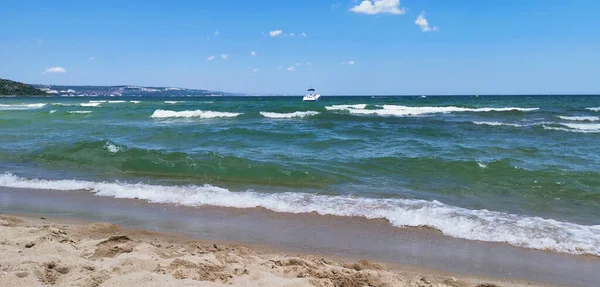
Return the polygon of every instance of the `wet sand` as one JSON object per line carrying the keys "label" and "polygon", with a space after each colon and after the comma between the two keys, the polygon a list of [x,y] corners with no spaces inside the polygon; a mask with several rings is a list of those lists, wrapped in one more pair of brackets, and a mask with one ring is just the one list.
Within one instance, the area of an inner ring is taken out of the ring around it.
{"label": "wet sand", "polygon": [[[26,213],[47,217],[116,223],[122,226],[169,233],[166,237],[176,234],[187,239],[216,240],[242,243],[253,252],[262,254],[267,249],[276,249],[279,257],[286,258],[292,254],[320,254],[316,257],[334,258],[337,265],[349,264],[364,258],[377,261],[386,271],[399,276],[402,285],[393,284],[388,286],[429,286],[410,276],[425,276],[427,281],[440,284],[454,276],[469,287],[486,282],[494,282],[500,286],[518,286],[522,284],[559,284],[571,286],[600,286],[600,259],[592,256],[578,256],[513,247],[506,244],[469,241],[447,237],[434,230],[414,228],[403,229],[393,227],[383,220],[368,220],[361,218],[344,218],[311,214],[283,214],[260,209],[237,209],[210,207],[197,208],[147,203],[139,200],[127,200],[93,196],[89,193],[42,191],[1,188],[0,193],[0,210],[6,213]],[[270,275],[290,274],[298,278],[296,274],[279,265],[278,271]],[[37,222],[28,223],[33,233],[43,229]],[[130,237],[131,241],[149,244],[134,233]],[[120,234],[116,233],[103,233],[104,239]],[[302,255],[303,260],[311,261],[313,256]],[[69,228],[83,228],[69,223]],[[100,240],[100,234],[96,234],[95,240]],[[95,249],[89,241],[86,246]],[[253,283],[245,286],[261,286]]]}

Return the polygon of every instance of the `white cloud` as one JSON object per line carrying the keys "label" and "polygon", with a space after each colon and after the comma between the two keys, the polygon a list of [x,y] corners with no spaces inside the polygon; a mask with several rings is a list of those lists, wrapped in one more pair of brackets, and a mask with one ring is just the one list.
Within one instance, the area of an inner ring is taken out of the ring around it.
{"label": "white cloud", "polygon": [[303,63],[299,63],[299,62],[294,65],[299,66],[303,65],[301,64]]}
{"label": "white cloud", "polygon": [[52,67],[47,69],[46,68],[45,73],[64,73],[62,74],[66,73],[66,69],[65,69],[61,67]]}
{"label": "white cloud", "polygon": [[210,56],[206,58],[206,60],[211,61],[215,59],[215,56]]}
{"label": "white cloud", "polygon": [[253,56],[257,56],[257,53],[255,51],[251,51],[250,55]]}
{"label": "white cloud", "polygon": [[289,36],[293,36],[292,37],[296,35],[292,32],[293,33],[289,33]]}
{"label": "white cloud", "polygon": [[89,61],[92,61],[96,59],[93,55],[92,57],[89,58]]}
{"label": "white cloud", "polygon": [[296,71],[294,66],[291,66],[286,69],[288,72],[295,72]]}
{"label": "white cloud", "polygon": [[386,13],[398,15],[399,14],[405,14],[405,9],[400,7],[400,0],[363,0],[360,4],[355,6],[349,10],[353,12],[371,15],[382,14]]}
{"label": "white cloud", "polygon": [[221,59],[224,60],[229,60],[229,56],[226,54],[221,54]]}
{"label": "white cloud", "polygon": [[425,17],[425,12],[422,12],[417,18],[415,21],[415,24],[420,27],[421,31],[424,32],[434,32],[439,31],[439,28],[436,26],[431,27]]}
{"label": "white cloud", "polygon": [[307,37],[306,33],[302,32],[303,33],[299,34],[305,38]]}
{"label": "white cloud", "polygon": [[213,36],[219,36],[220,34],[220,32],[219,31],[215,31],[213,34],[215,35]]}
{"label": "white cloud", "polygon": [[275,31],[270,31],[269,34],[271,37],[276,37],[284,33],[283,32],[282,30],[273,30]]}
{"label": "white cloud", "polygon": [[350,65],[354,65],[355,63],[355,61],[351,60],[349,61],[340,63],[343,65],[347,65],[345,64]]}

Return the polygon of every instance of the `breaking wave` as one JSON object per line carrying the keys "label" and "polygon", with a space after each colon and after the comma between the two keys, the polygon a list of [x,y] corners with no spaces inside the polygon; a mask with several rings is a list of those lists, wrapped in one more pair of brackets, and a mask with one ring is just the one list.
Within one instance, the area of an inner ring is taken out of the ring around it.
{"label": "breaking wave", "polygon": [[159,109],[154,111],[150,118],[207,118],[230,117],[236,117],[242,114],[240,113],[225,112],[209,111],[200,110],[186,111],[181,111],[163,110]]}
{"label": "breaking wave", "polygon": [[600,117],[594,116],[556,116],[559,118],[564,120],[573,121],[599,121],[600,119]]}
{"label": "breaking wave", "polygon": [[38,103],[34,104],[0,104],[0,110],[24,110],[39,109],[47,105],[45,104],[47,103]]}
{"label": "breaking wave", "polygon": [[384,218],[396,227],[415,226],[428,226],[440,230],[443,234],[458,238],[495,242],[504,242],[515,246],[576,254],[587,254],[600,256],[600,225],[582,225],[537,217],[524,216],[482,209],[474,210],[448,205],[435,200],[390,199],[360,198],[350,196],[332,195],[321,195],[306,193],[262,193],[253,191],[233,192],[227,189],[211,185],[164,186],[140,183],[114,182],[99,182],[76,180],[51,180],[22,178],[10,173],[0,174],[0,187],[69,191],[88,191],[100,196],[119,198],[134,198],[156,203],[175,204],[189,206],[216,206],[238,208],[253,208],[262,207],[276,212],[295,213],[305,213],[316,212],[324,215],[347,216],[357,216],[373,219]]}
{"label": "breaking wave", "polygon": [[367,104],[358,104],[356,105],[340,105],[326,106],[325,109],[330,110],[345,111],[354,114],[390,116],[415,116],[440,113],[465,112],[526,112],[539,110],[539,108],[526,108],[514,107],[492,108],[468,108],[452,106],[444,107],[415,107],[392,105],[386,105],[378,106],[380,109],[367,109]]}
{"label": "breaking wave", "polygon": [[499,126],[503,126],[518,127],[522,127],[525,125],[511,123],[497,122],[492,122],[476,121],[472,121],[473,124],[480,125]]}
{"label": "breaking wave", "polygon": [[317,115],[321,113],[314,111],[298,111],[290,113],[285,113],[265,112],[261,111],[260,114],[265,117],[270,118],[278,119],[287,118],[302,118]]}

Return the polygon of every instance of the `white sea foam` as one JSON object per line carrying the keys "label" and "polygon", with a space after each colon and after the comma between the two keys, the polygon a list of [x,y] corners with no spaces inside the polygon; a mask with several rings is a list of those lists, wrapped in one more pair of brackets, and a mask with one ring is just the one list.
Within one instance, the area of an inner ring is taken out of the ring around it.
{"label": "white sea foam", "polygon": [[89,114],[93,112],[91,111],[67,111],[67,113],[72,114]]}
{"label": "white sea foam", "polygon": [[98,102],[93,102],[91,103],[81,103],[80,106],[87,107],[97,107],[102,104]]}
{"label": "white sea foam", "polygon": [[184,101],[164,101],[165,104],[173,104],[184,103]]}
{"label": "white sea foam", "polygon": [[315,111],[298,111],[290,113],[283,113],[265,112],[261,111],[260,114],[265,117],[270,118],[278,119],[289,118],[302,118],[310,116],[314,116],[319,114],[319,112]]}
{"label": "white sea foam", "polygon": [[326,106],[325,108],[328,110],[340,110],[359,109],[365,109],[367,105],[365,104],[357,104],[353,105],[338,105]]}
{"label": "white sea foam", "polygon": [[121,149],[120,147],[110,142],[106,142],[105,146],[104,146],[108,151],[112,153],[116,153],[120,151]]}
{"label": "white sea foam", "polygon": [[600,124],[586,123],[557,123],[559,124],[563,126],[564,127],[560,127],[552,126],[542,125],[544,129],[549,130],[553,130],[569,132],[582,133],[600,133]]}
{"label": "white sea foam", "polygon": [[128,101],[120,100],[109,100],[108,103],[125,103]]}
{"label": "white sea foam", "polygon": [[136,101],[132,100],[128,102],[132,103],[137,104],[141,103],[141,101]]}
{"label": "white sea foam", "polygon": [[596,112],[600,112],[600,107],[596,107],[594,108],[588,108],[586,109],[592,111]]}
{"label": "white sea foam", "polygon": [[559,118],[570,121],[600,121],[600,117],[594,116],[556,116]]}
{"label": "white sea foam", "polygon": [[526,108],[514,107],[492,108],[467,108],[451,106],[445,107],[415,107],[392,105],[385,105],[381,106],[381,109],[366,109],[366,104],[360,104],[358,105],[335,105],[326,107],[327,110],[344,110],[352,114],[374,115],[387,116],[415,116],[440,113],[465,112],[496,112],[519,111],[525,112],[538,110],[540,108]]}
{"label": "white sea foam", "polygon": [[522,127],[525,125],[511,123],[497,122],[493,122],[477,121],[473,121],[471,122],[477,125],[481,125],[498,126],[505,126],[518,127]]}
{"label": "white sea foam", "polygon": [[192,206],[217,206],[241,208],[252,208],[261,207],[278,212],[295,213],[304,213],[315,212],[325,215],[348,216],[359,216],[371,219],[380,218],[386,219],[393,225],[398,227],[409,226],[428,226],[438,229],[446,235],[466,239],[497,242],[504,242],[517,246],[577,254],[589,254],[600,256],[600,225],[588,226],[537,217],[531,217],[486,210],[471,210],[444,204],[437,201],[402,199],[378,199],[347,196],[319,195],[304,193],[261,193],[252,191],[232,192],[226,189],[209,185],[168,186],[152,185],[140,183],[135,184],[122,182],[97,182],[74,180],[46,180],[21,178],[10,173],[0,174],[0,187],[71,191],[90,191],[96,195],[120,198],[137,198],[156,203],[165,203]]}
{"label": "white sea foam", "polygon": [[51,114],[52,114],[56,112],[58,110],[52,110],[48,113]]}
{"label": "white sea foam", "polygon": [[600,132],[600,124],[596,123],[559,123],[562,125],[575,130],[590,132]]}
{"label": "white sea foam", "polygon": [[0,104],[0,110],[26,110],[39,109],[47,105],[45,104],[47,103],[37,103],[33,104]]}
{"label": "white sea foam", "polygon": [[150,116],[153,118],[190,118],[194,117],[199,118],[207,118],[228,117],[236,117],[242,114],[240,113],[225,112],[209,111],[198,110],[188,111],[181,111],[163,110],[159,109],[154,111],[154,113]]}
{"label": "white sea foam", "polygon": [[104,100],[91,100],[88,102],[93,103],[105,103],[108,101]]}

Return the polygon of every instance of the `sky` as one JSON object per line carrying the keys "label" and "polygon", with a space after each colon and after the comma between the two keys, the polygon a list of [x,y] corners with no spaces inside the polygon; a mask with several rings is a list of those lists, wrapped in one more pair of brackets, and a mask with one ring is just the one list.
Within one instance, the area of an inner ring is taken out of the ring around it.
{"label": "sky", "polygon": [[0,6],[0,77],[33,84],[84,85],[130,85],[182,87],[259,94],[303,94],[310,86],[324,95],[538,94],[600,93],[600,0],[505,0],[501,1],[411,0],[222,0],[124,1],[4,0]]}

